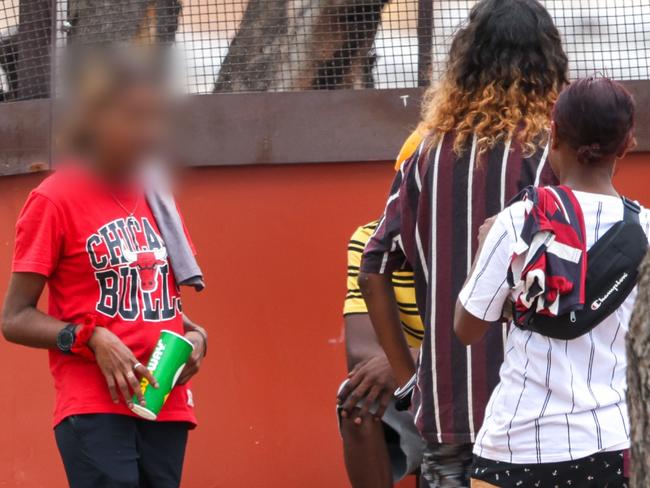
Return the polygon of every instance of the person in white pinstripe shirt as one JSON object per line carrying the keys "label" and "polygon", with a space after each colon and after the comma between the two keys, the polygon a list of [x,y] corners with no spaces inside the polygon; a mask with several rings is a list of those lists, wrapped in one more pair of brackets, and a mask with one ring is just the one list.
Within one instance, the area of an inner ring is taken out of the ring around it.
{"label": "person in white pinstripe shirt", "polygon": [[[491,397],[474,449],[473,486],[524,487],[625,487],[627,482],[623,472],[624,451],[629,447],[629,423],[625,399],[626,383],[625,337],[636,293],[634,291],[617,310],[589,332],[573,340],[553,339],[538,333],[512,326],[506,345],[505,359],[500,371],[500,382]],[[634,101],[622,86],[604,78],[592,78],[574,82],[560,97],[555,109],[550,157],[551,164],[562,185],[572,190],[584,214],[587,250],[623,217],[624,205],[612,182],[615,164],[634,144]],[[482,227],[482,243],[472,272],[458,298],[455,320],[455,331],[463,343],[471,344],[481,339],[489,324],[502,317],[504,308],[516,295],[505,279],[512,261],[512,250],[520,235],[526,215],[525,202],[516,202]],[[649,212],[641,210],[640,221],[647,235],[650,224]]]}

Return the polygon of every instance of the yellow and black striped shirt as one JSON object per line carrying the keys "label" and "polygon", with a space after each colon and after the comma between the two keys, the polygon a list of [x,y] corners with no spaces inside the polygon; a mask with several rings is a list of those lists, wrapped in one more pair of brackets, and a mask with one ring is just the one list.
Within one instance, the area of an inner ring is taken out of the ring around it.
{"label": "yellow and black striped shirt", "polygon": [[[399,308],[400,318],[405,336],[409,345],[414,348],[419,348],[424,335],[424,326],[418,311],[415,294],[414,279],[413,273],[409,271],[397,271],[392,274],[392,283]],[[348,264],[347,293],[344,306],[344,315],[356,313],[367,313],[367,308],[358,285],[359,269],[364,248],[367,242],[374,232],[377,225],[376,221],[358,228],[350,239],[348,247]]]}

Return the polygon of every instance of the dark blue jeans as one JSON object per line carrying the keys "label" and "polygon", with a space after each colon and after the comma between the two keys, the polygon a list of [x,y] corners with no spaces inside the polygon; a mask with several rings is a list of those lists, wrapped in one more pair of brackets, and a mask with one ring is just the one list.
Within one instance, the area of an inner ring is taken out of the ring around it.
{"label": "dark blue jeans", "polygon": [[62,457],[70,488],[179,488],[189,427],[187,423],[175,422],[152,422],[128,416],[109,414],[72,415],[55,427],[55,435],[58,447]]}

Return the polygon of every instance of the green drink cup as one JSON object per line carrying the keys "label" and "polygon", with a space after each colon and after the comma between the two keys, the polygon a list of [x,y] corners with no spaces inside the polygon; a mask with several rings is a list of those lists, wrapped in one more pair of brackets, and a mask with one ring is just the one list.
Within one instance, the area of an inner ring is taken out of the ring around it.
{"label": "green drink cup", "polygon": [[140,385],[146,406],[140,405],[136,396],[134,396],[132,411],[138,415],[148,420],[156,420],[156,419],[181,373],[194,348],[191,342],[184,337],[174,332],[167,330],[162,330],[159,339],[149,360],[147,367],[159,384],[159,388],[154,388],[146,378],[142,378]]}

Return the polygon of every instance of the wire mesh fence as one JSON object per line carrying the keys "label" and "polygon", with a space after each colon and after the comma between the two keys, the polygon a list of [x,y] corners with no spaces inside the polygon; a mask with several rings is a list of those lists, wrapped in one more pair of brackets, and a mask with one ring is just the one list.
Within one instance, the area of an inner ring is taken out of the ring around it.
{"label": "wire mesh fence", "polygon": [[49,94],[50,64],[51,12],[51,0],[22,2],[10,0],[5,0],[0,7],[0,101],[20,99],[42,98]]}
{"label": "wire mesh fence", "polygon": [[[0,102],[48,97],[55,76],[56,54],[68,46],[118,41],[169,45],[181,62],[178,66],[187,92],[198,94],[220,92],[277,91],[353,88],[402,88],[426,85],[441,74],[452,35],[464,23],[475,0],[183,0],[4,0],[0,5]],[[646,0],[544,0],[563,35],[574,78],[598,71],[620,80],[650,79],[650,2]]]}
{"label": "wire mesh fence", "polygon": [[[650,0],[541,0],[549,11],[562,35],[564,46],[570,61],[571,78],[579,78],[597,72],[619,80],[627,80],[650,79]],[[433,2],[433,76],[434,80],[442,72],[451,37],[458,28],[463,25],[472,6],[476,4],[476,0],[449,1]]]}

